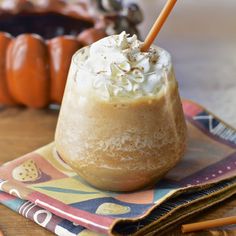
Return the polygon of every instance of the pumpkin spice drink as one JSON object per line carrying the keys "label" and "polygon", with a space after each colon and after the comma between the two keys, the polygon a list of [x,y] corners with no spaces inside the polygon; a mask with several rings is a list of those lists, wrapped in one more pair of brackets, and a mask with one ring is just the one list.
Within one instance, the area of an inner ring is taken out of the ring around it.
{"label": "pumpkin spice drink", "polygon": [[78,51],[73,57],[56,131],[55,140],[57,150],[61,157],[82,177],[92,185],[101,189],[117,191],[132,191],[153,184],[178,163],[184,153],[186,137],[186,127],[178,90],[169,53],[162,49],[154,46],[150,48],[148,52],[141,52],[142,44],[135,35],[131,37],[124,32],[119,35],[110,36]]}

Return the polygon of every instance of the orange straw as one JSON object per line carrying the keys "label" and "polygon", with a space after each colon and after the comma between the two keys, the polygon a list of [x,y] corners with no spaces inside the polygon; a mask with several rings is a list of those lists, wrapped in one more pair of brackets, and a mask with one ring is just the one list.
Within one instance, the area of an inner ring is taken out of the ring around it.
{"label": "orange straw", "polygon": [[209,229],[210,228],[222,226],[236,224],[236,217],[234,216],[230,217],[229,217],[212,220],[196,223],[182,225],[182,232],[185,233],[191,232],[198,231],[205,229]]}
{"label": "orange straw", "polygon": [[154,24],[145,40],[143,45],[141,49],[141,51],[145,52],[149,49],[151,45],[154,41],[161,29],[164,23],[169,15],[175,4],[177,0],[168,0],[162,11]]}

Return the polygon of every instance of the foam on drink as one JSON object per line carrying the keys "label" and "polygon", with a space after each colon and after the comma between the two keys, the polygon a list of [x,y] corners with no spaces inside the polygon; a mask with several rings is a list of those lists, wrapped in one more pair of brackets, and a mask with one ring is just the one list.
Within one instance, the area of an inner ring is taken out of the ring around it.
{"label": "foam on drink", "polygon": [[[131,98],[132,99],[139,98],[145,96],[155,96],[162,88],[166,75],[171,69],[171,62],[170,54],[161,48],[155,47],[150,48],[148,52],[141,52],[142,43],[138,40],[136,35],[130,36],[124,32],[119,35],[115,35],[107,37],[91,45],[91,47],[84,51],[84,57],[77,63],[80,69],[77,74],[77,79],[81,89],[85,89],[84,86],[88,86],[92,89],[94,89],[96,94],[102,99],[106,100],[125,99]],[[86,83],[83,78],[86,78]]]}

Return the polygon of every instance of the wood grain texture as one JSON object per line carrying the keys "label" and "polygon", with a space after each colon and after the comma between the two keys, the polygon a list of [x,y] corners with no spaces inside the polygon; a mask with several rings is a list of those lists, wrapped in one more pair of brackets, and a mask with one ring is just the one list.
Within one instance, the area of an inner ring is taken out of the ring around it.
{"label": "wood grain texture", "polygon": [[[4,163],[29,152],[52,141],[53,139],[58,112],[47,110],[38,110],[19,108],[10,108],[6,109],[1,109],[0,112],[0,164]],[[17,236],[53,235],[53,234],[20,215],[10,210],[4,206],[0,205],[0,228],[3,232],[5,236],[12,236],[19,235]]]}
{"label": "wood grain texture", "polygon": [[[58,113],[58,111],[25,109],[21,108],[9,108],[0,110],[0,148],[1,152],[0,157],[0,164],[14,159],[52,141],[53,139]],[[6,236],[13,236],[17,235],[19,236],[48,235],[52,235],[52,234],[29,220],[8,209],[4,206],[0,205],[0,227]],[[193,222],[216,218],[226,216],[236,215],[236,200],[232,198],[200,214],[190,221]],[[236,235],[236,231],[231,230],[225,233],[222,229],[210,232],[206,231],[200,234],[185,234],[189,236],[193,235],[232,235]],[[165,235],[181,236],[180,226],[178,226],[176,230],[173,230]]]}

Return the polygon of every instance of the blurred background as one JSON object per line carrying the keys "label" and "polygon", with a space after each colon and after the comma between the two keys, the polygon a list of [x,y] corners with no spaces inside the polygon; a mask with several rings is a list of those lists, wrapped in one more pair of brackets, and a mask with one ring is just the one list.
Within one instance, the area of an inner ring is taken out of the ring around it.
{"label": "blurred background", "polygon": [[[179,83],[181,95],[185,98],[191,99],[200,103],[216,114],[227,122],[236,127],[236,26],[236,0],[191,0],[181,1],[179,0],[158,37],[156,44],[168,50],[172,55],[174,63],[177,79]],[[154,21],[166,1],[162,0],[136,0],[144,11],[145,19],[140,26],[141,33],[144,38]]]}

